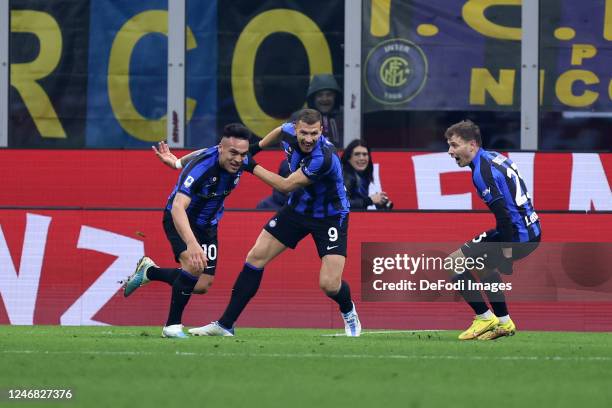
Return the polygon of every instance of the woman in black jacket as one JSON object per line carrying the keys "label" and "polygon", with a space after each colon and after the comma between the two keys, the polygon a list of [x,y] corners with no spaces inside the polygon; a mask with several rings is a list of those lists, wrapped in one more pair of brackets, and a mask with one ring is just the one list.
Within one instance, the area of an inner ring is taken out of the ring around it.
{"label": "woman in black jacket", "polygon": [[370,194],[370,184],[374,183],[373,172],[373,166],[370,149],[363,140],[353,140],[346,148],[343,153],[341,160],[343,168],[344,182],[350,201],[351,210],[365,210],[369,206],[373,205],[378,209],[391,209],[393,204],[389,199],[386,193],[382,191]]}

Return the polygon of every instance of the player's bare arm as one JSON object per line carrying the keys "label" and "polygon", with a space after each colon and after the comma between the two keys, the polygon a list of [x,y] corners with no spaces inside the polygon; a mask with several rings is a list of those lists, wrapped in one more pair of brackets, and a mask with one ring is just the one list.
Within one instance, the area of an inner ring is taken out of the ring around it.
{"label": "player's bare arm", "polygon": [[[192,152],[186,155],[179,159],[172,153],[169,147],[165,141],[159,142],[157,147],[152,145],[152,149],[156,155],[164,164],[173,169],[177,169],[183,167],[194,157],[202,152],[207,149],[200,149]],[[177,166],[177,161],[180,160],[180,164],[181,165]]]}
{"label": "player's bare arm", "polygon": [[193,271],[202,271],[207,265],[207,258],[202,248],[199,244],[194,234],[191,229],[186,210],[191,201],[191,198],[179,192],[176,195],[174,199],[171,212],[173,221],[177,231],[182,239],[187,245],[186,256],[190,267],[194,268]]}
{"label": "player's bare arm", "polygon": [[258,142],[260,148],[265,148],[276,144],[280,142],[282,130],[282,127],[279,126],[271,131],[263,138]]}
{"label": "player's bare arm", "polygon": [[279,191],[286,194],[298,189],[312,184],[312,181],[299,169],[291,174],[286,178],[283,177],[264,168],[260,165],[258,165],[253,169],[253,174],[259,178],[265,183]]}

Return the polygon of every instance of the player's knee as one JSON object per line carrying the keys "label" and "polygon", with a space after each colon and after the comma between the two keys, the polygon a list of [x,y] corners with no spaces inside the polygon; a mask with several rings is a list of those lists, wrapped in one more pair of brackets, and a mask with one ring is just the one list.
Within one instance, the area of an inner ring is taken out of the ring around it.
{"label": "player's knee", "polygon": [[319,282],[320,289],[324,292],[325,292],[326,295],[331,296],[335,295],[338,291],[340,287],[341,282],[337,279],[327,278],[321,278]]}
{"label": "player's knee", "polygon": [[444,262],[443,266],[447,272],[451,275],[455,275],[457,272],[462,273],[457,270],[457,265],[461,264],[464,257],[464,255],[460,248],[452,253],[445,258],[452,260],[449,262]]}
{"label": "player's knee", "polygon": [[246,262],[256,267],[260,268],[264,266],[265,266],[266,260],[266,259],[263,252],[259,250],[254,247],[249,251],[247,255]]}
{"label": "player's knee", "polygon": [[209,290],[212,285],[212,281],[204,281],[206,282],[199,281],[194,288],[192,294],[206,294]]}
{"label": "player's knee", "polygon": [[457,249],[457,250],[448,255],[447,258],[455,259],[458,258],[464,257],[464,255],[461,249]]}
{"label": "player's knee", "polygon": [[210,283],[209,285],[200,285],[202,286],[195,285],[197,286],[193,288],[192,294],[202,295],[200,294],[206,294],[208,291],[210,287]]}

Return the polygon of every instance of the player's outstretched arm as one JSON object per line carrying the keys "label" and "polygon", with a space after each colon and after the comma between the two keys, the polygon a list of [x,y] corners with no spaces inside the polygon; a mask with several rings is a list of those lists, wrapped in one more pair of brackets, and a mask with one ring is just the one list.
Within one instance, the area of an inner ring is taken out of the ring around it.
{"label": "player's outstretched arm", "polygon": [[274,145],[280,142],[282,130],[282,129],[281,125],[271,131],[263,138],[258,142],[260,148],[263,149],[270,146]]}
{"label": "player's outstretched arm", "polygon": [[161,162],[170,167],[174,169],[175,168],[175,164],[178,159],[170,150],[168,146],[165,141],[160,141],[157,147],[152,145],[152,149]]}
{"label": "player's outstretched arm", "polygon": [[158,158],[166,165],[171,168],[175,169],[179,169],[183,167],[194,157],[206,149],[197,150],[186,155],[179,159],[173,154],[165,141],[159,142],[157,147],[152,145],[152,149],[155,153]]}
{"label": "player's outstretched arm", "polygon": [[291,174],[286,178],[281,176],[262,167],[261,165],[255,164],[252,173],[259,178],[265,183],[277,190],[283,193],[287,194],[299,188],[304,187],[312,183],[312,181],[299,169]]}

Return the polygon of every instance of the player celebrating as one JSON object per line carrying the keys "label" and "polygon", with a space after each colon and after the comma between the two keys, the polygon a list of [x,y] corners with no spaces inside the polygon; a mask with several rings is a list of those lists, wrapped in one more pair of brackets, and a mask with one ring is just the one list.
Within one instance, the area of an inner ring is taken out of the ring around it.
{"label": "player celebrating", "polygon": [[[466,257],[472,258],[483,257],[485,268],[478,272],[482,283],[502,283],[500,273],[512,274],[512,262],[525,257],[536,249],[541,239],[541,228],[537,214],[534,209],[525,185],[516,165],[508,158],[496,152],[483,150],[479,126],[468,120],[453,125],[446,130],[445,135],[449,146],[448,153],[460,167],[471,166],[473,182],[479,194],[496,217],[496,228],[481,234],[449,256],[453,258]],[[493,311],[489,310],[480,291],[469,290],[469,283],[474,281],[474,277],[469,270],[461,274],[455,273],[454,279],[464,281],[462,295],[474,311],[476,315],[471,326],[458,336],[460,340],[468,340],[477,338],[481,340],[491,340],[504,336],[515,335],[516,327],[509,315],[503,291],[485,291]]]}
{"label": "player celebrating", "polygon": [[287,123],[275,129],[259,142],[259,149],[275,144],[284,136],[287,140],[282,142],[292,174],[285,178],[267,170],[252,160],[245,168],[270,186],[284,193],[290,193],[288,203],[277,212],[265,226],[247,256],[245,264],[234,285],[230,301],[225,311],[219,320],[202,327],[188,330],[192,335],[234,336],[234,323],[259,288],[265,266],[288,247],[294,249],[299,241],[309,234],[313,236],[322,263],[319,278],[319,284],[324,293],[338,304],[344,323],[346,336],[360,336],[361,327],[355,307],[351,299],[349,285],[341,279],[345,262],[347,241],[349,204],[344,187],[341,164],[333,146],[322,134],[321,113],[312,109],[304,109],[298,113],[295,123]]}
{"label": "player celebrating", "polygon": [[224,210],[224,200],[237,185],[241,175],[244,161],[248,161],[249,141],[250,131],[241,124],[230,124],[225,126],[222,137],[218,146],[193,152],[178,160],[169,150],[165,143],[161,142],[158,149],[153,148],[157,155],[164,163],[174,168],[180,168],[184,166],[177,183],[169,197],[163,216],[163,228],[180,268],[160,268],[148,257],[144,256],[138,263],[135,271],[128,279],[124,287],[124,296],[128,296],[141,286],[151,281],[164,281],[172,287],[171,303],[167,321],[161,336],[172,338],[186,338],[181,321],[183,311],[189,300],[192,293],[202,294],[207,292],[214,279],[218,250],[217,227]]}

